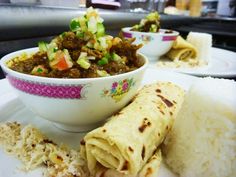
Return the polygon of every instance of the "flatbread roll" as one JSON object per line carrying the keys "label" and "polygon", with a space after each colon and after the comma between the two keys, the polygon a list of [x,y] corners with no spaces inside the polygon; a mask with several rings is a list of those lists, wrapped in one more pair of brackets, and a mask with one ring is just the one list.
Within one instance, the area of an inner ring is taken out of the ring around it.
{"label": "flatbread roll", "polygon": [[84,138],[83,143],[81,143],[81,154],[87,161],[88,168],[91,174],[95,175],[101,165],[106,168],[115,170],[120,173],[127,175],[138,175],[145,166],[157,148],[162,142],[168,132],[171,128],[174,120],[182,104],[184,96],[184,91],[179,87],[169,82],[160,82],[143,87],[128,106],[112,116],[106,124],[88,133]]}
{"label": "flatbread roll", "polygon": [[166,54],[168,58],[170,58],[172,60],[178,60],[187,61],[191,59],[196,59],[197,55],[197,50],[192,44],[188,42],[180,36],[178,36],[173,45],[170,51]]}
{"label": "flatbread roll", "polygon": [[155,152],[147,162],[141,170],[138,175],[130,175],[122,174],[117,171],[113,169],[108,169],[101,166],[101,169],[97,171],[95,177],[156,177],[157,174],[159,170],[161,163],[162,159],[161,150],[157,149]]}
{"label": "flatbread roll", "polygon": [[157,173],[159,170],[162,160],[161,150],[157,149],[157,150],[151,157],[147,162],[139,173],[138,177],[156,177]]}

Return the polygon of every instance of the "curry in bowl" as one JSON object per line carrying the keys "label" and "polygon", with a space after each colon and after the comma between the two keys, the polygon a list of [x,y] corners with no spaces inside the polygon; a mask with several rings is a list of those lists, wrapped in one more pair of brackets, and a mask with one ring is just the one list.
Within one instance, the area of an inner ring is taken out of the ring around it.
{"label": "curry in bowl", "polygon": [[133,45],[134,39],[129,39],[129,40],[117,37],[113,37],[105,33],[105,28],[103,24],[103,20],[99,15],[96,10],[89,8],[84,16],[73,19],[70,24],[70,31],[63,33],[56,37],[49,43],[43,42],[39,42],[39,51],[31,56],[23,55],[14,58],[7,63],[8,67],[13,70],[21,73],[52,78],[92,78],[108,76],[120,74],[129,72],[141,67],[145,62],[136,55],[138,49],[142,47],[142,45]]}

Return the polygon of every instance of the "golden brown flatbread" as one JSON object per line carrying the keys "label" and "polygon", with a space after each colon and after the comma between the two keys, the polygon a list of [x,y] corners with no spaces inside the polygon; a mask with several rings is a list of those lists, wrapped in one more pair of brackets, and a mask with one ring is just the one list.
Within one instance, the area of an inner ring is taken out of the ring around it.
{"label": "golden brown flatbread", "polygon": [[108,169],[116,170],[118,172],[127,175],[138,175],[138,173],[148,173],[144,170],[157,165],[156,169],[161,160],[160,154],[156,155],[156,157],[160,157],[158,161],[152,161],[156,163],[148,163],[159,145],[160,145],[168,132],[171,128],[174,120],[182,104],[184,96],[184,91],[179,87],[169,82],[160,82],[145,86],[141,89],[130,104],[118,113],[114,114],[106,124],[88,133],[84,138],[81,148],[81,153],[87,161],[88,169],[92,174],[96,174],[97,170],[102,166]]}
{"label": "golden brown flatbread", "polygon": [[166,54],[168,58],[170,58],[172,60],[178,60],[187,61],[191,59],[195,59],[197,56],[197,50],[192,44],[188,42],[180,36],[178,36],[172,47],[170,51]]}

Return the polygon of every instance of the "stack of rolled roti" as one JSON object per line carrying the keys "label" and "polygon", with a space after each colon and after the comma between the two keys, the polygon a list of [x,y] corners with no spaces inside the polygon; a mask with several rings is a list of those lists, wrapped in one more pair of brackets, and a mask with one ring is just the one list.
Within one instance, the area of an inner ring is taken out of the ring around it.
{"label": "stack of rolled roti", "polygon": [[109,121],[102,126],[88,133],[84,138],[81,144],[81,154],[86,159],[88,168],[90,172],[93,176],[113,176],[111,177],[119,176],[132,177],[136,176],[145,177],[150,177],[157,173],[161,162],[161,154],[158,147],[163,141],[171,127],[183,101],[184,95],[184,91],[179,87],[169,82],[161,82],[145,86],[140,90],[131,103],[119,112],[113,115],[109,120]]}
{"label": "stack of rolled roti", "polygon": [[186,40],[184,39],[180,36],[178,36],[170,50],[166,55],[169,59],[173,60],[176,64],[180,64],[182,68],[184,63],[189,63],[191,67],[192,66],[198,66],[205,65],[209,63],[211,59],[212,49],[212,34],[194,32],[190,32],[188,35]]}
{"label": "stack of rolled roti", "polygon": [[180,36],[178,36],[173,45],[170,51],[166,54],[168,58],[173,59],[171,60],[176,60],[187,61],[191,59],[196,59],[197,55],[197,49],[190,43],[184,39]]}

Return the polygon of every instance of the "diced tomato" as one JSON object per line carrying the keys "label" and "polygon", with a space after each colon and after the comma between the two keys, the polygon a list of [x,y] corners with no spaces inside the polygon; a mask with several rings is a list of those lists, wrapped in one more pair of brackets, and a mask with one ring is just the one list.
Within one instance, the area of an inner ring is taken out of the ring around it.
{"label": "diced tomato", "polygon": [[71,67],[70,65],[69,67],[67,60],[66,62],[66,57],[64,53],[61,51],[57,51],[55,57],[55,59],[51,62],[51,66],[52,68],[60,70],[60,71],[65,70]]}
{"label": "diced tomato", "polygon": [[65,57],[61,58],[57,64],[54,66],[59,70],[64,70],[69,68],[69,67],[65,59]]}

